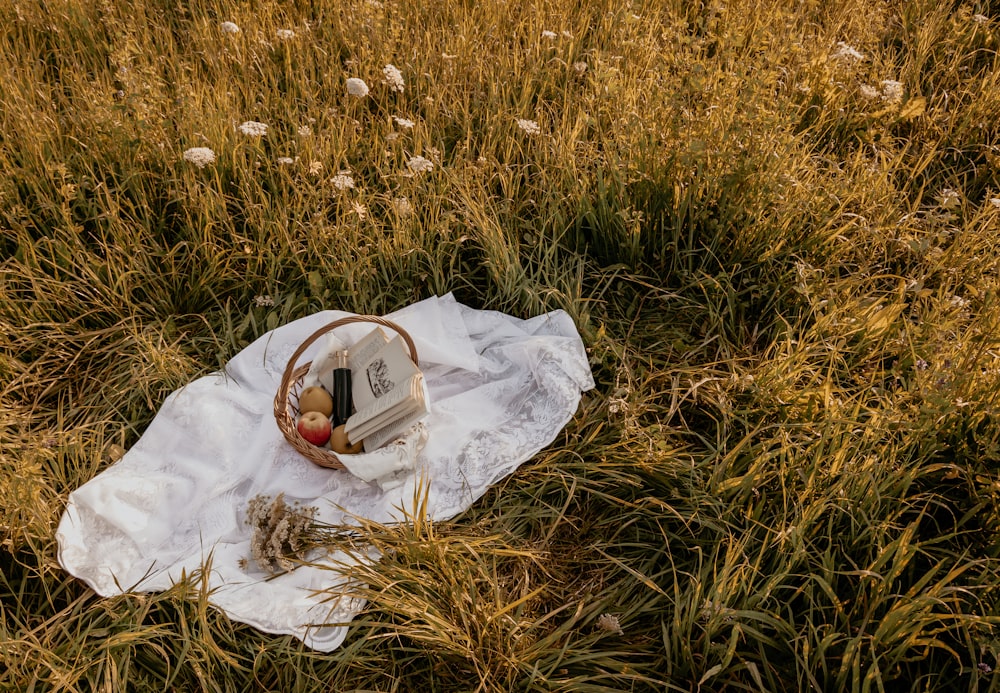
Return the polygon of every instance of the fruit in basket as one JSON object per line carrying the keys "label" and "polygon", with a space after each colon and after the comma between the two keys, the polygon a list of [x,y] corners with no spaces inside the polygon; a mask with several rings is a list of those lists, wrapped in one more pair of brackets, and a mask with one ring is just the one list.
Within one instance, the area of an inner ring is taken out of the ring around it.
{"label": "fruit in basket", "polygon": [[352,445],[349,441],[344,425],[340,425],[333,428],[330,438],[330,447],[334,452],[344,454],[356,454],[361,452],[363,448],[363,442],[360,441]]}
{"label": "fruit in basket", "polygon": [[333,411],[333,398],[322,386],[310,386],[303,389],[299,396],[298,405],[299,411],[304,414],[308,412],[318,412],[329,418]]}
{"label": "fruit in basket", "polygon": [[318,411],[310,411],[301,415],[297,424],[297,430],[303,438],[314,445],[321,446],[327,443],[331,436],[331,423],[327,416]]}

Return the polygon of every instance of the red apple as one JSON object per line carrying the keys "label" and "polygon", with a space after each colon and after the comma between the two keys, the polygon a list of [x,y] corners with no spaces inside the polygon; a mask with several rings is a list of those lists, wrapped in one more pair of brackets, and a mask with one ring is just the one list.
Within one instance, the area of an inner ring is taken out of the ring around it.
{"label": "red apple", "polygon": [[316,411],[307,412],[301,416],[297,424],[297,430],[304,439],[313,444],[319,446],[325,445],[330,438],[332,427],[330,420],[320,412]]}

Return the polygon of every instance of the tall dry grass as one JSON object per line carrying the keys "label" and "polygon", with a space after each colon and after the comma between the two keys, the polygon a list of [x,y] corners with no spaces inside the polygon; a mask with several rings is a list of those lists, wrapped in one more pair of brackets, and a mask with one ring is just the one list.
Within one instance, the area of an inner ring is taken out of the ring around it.
{"label": "tall dry grass", "polygon": [[[998,266],[1000,74],[995,3],[733,0],[729,2],[512,2],[136,0],[12,0],[0,8],[0,688],[13,691],[230,691],[997,690],[998,639]],[[264,331],[322,308],[381,313],[447,290],[468,304],[527,316],[558,307],[572,314],[587,344],[598,383],[560,439],[452,523],[365,527],[385,558],[363,569],[370,603],[340,650],[326,656],[230,621],[209,607],[199,576],[167,593],[100,599],[57,566],[53,534],[66,494],[114,462],[140,435],[168,393],[224,362]],[[182,156],[191,147],[210,147],[216,160],[202,169]],[[346,94],[345,79],[362,77],[372,89],[363,101]],[[387,63],[403,72],[402,94],[382,82]],[[268,124],[263,138],[240,133],[245,120]],[[407,161],[427,157],[434,170],[411,176]],[[339,172],[350,172],[354,188],[337,189]]]}

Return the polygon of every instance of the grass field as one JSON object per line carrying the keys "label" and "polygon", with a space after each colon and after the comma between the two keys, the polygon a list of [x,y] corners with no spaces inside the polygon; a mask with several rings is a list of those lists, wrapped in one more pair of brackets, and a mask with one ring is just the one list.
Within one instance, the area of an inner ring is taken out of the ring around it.
{"label": "grass field", "polygon": [[[634,0],[343,0],[7,0],[0,13],[0,691],[767,691],[1000,690],[1000,293],[1000,10],[995,2],[851,0]],[[385,558],[364,570],[369,604],[341,649],[327,655],[227,620],[192,583],[166,593],[99,599],[56,562],[54,532],[68,493],[113,463],[137,440],[170,391],[214,370],[266,330],[325,308],[380,314],[449,290],[463,303],[526,317],[560,307],[576,319],[598,384],[558,440],[453,522],[369,528]],[[348,93],[349,77],[366,82],[366,96]]]}

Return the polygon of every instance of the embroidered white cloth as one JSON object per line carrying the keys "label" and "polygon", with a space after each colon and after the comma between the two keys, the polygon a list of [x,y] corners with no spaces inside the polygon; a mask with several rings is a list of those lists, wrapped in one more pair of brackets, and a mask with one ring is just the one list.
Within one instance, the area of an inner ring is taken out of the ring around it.
{"label": "embroidered white cloth", "polygon": [[[348,585],[332,561],[323,567],[303,566],[274,578],[242,560],[250,557],[247,503],[253,496],[283,493],[288,501],[319,507],[319,520],[340,523],[355,515],[386,523],[401,520],[400,508],[412,509],[418,474],[429,487],[427,513],[435,520],[449,519],[467,508],[491,486],[552,442],[576,411],[582,392],[595,386],[584,347],[573,322],[563,310],[525,320],[461,305],[450,294],[419,302],[388,316],[413,337],[431,396],[432,412],[424,421],[427,437],[412,469],[401,483],[385,490],[341,470],[322,469],[305,459],[286,442],[273,419],[273,400],[284,369],[294,350],[319,328],[350,313],[324,311],[272,330],[235,356],[222,371],[198,379],[169,395],[142,437],[119,461],[72,493],[57,532],[60,564],[103,596],[163,590],[209,563],[210,602],[234,619],[271,633],[294,635],[316,650],[333,651],[347,635],[347,624],[365,605],[355,599],[329,600],[331,592]],[[351,344],[369,332],[371,325],[353,324],[336,329],[340,338]],[[314,343],[301,359],[310,361],[319,347]]]}

